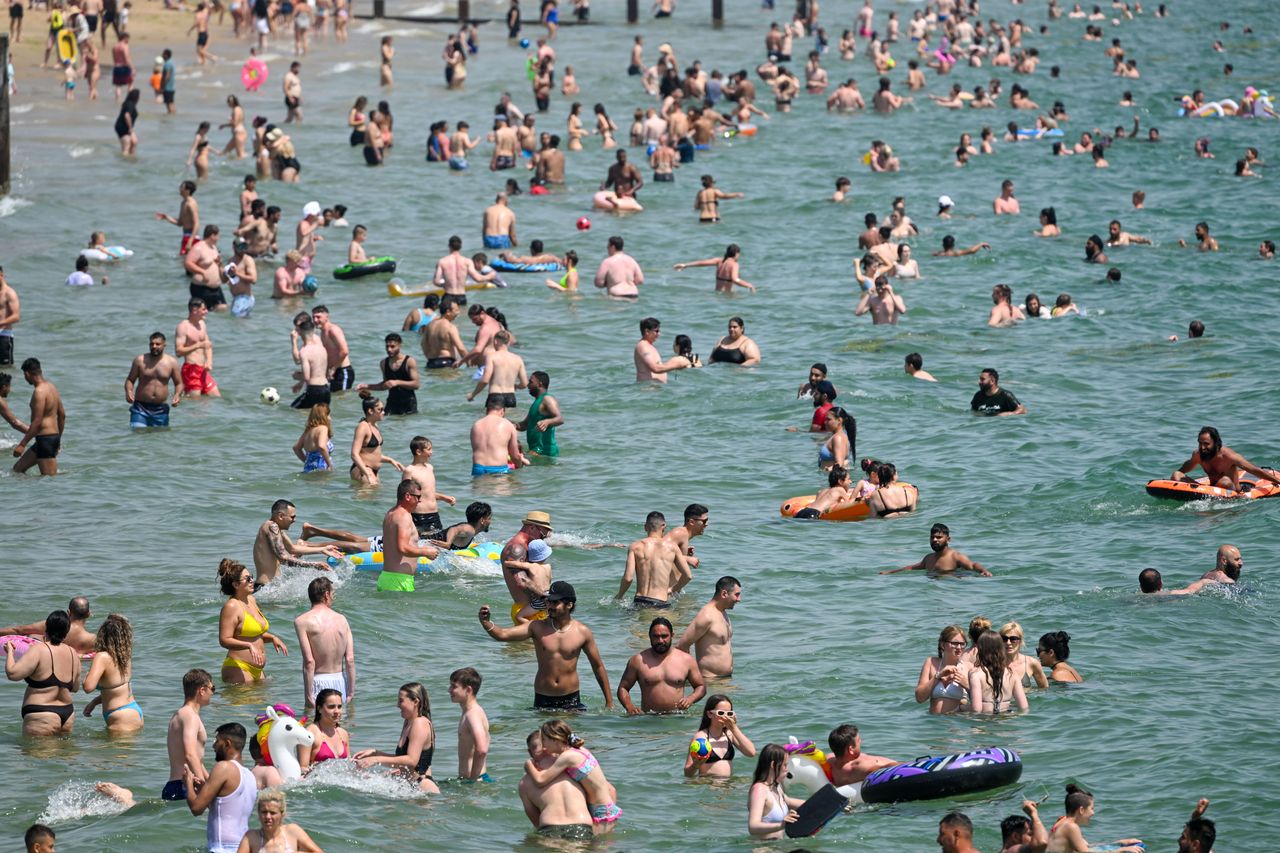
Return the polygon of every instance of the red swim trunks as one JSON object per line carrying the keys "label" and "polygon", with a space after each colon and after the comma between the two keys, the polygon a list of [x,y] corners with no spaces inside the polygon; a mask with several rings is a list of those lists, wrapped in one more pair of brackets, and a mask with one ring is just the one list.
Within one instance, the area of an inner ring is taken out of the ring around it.
{"label": "red swim trunks", "polygon": [[182,366],[181,375],[184,391],[208,394],[218,389],[216,383],[207,367],[189,362]]}
{"label": "red swim trunks", "polygon": [[188,252],[190,248],[197,240],[197,239],[193,233],[184,231],[181,239],[180,248],[180,256],[185,256]]}

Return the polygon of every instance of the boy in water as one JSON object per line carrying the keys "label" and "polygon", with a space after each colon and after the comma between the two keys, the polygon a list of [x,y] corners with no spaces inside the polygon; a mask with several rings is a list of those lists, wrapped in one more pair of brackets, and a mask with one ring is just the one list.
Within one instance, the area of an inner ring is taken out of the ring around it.
{"label": "boy in water", "polygon": [[410,445],[413,461],[403,469],[403,479],[413,480],[420,488],[422,496],[412,518],[420,536],[427,539],[442,535],[442,526],[438,513],[438,500],[442,500],[452,506],[456,504],[456,498],[437,491],[434,469],[430,462],[433,451],[432,441],[424,436],[415,436],[411,441]]}
{"label": "boy in water", "polygon": [[486,759],[490,743],[489,722],[486,714],[476,698],[482,682],[482,676],[471,666],[453,671],[450,676],[449,694],[451,701],[459,705],[462,713],[458,729],[458,754],[459,758],[458,773],[461,780],[472,782],[476,781],[493,782],[492,778],[487,774]]}
{"label": "boy in water", "polygon": [[817,519],[824,512],[835,506],[853,501],[854,495],[850,488],[852,484],[849,472],[844,467],[836,465],[829,471],[829,487],[821,491],[810,505],[798,511],[794,517],[798,519]]}
{"label": "boy in water", "polygon": [[[552,550],[543,540],[533,540],[528,544],[525,564],[520,573],[525,576],[521,584],[529,591],[529,602],[521,605],[512,604],[512,622],[516,625],[547,618],[544,596],[552,583],[552,567],[548,563]],[[536,607],[535,602],[544,606]]]}
{"label": "boy in water", "polygon": [[476,535],[489,530],[492,513],[490,505],[484,502],[475,501],[466,508],[466,522],[455,524],[443,531],[437,539],[433,540],[434,544],[442,545],[450,550],[464,550],[470,546]]}

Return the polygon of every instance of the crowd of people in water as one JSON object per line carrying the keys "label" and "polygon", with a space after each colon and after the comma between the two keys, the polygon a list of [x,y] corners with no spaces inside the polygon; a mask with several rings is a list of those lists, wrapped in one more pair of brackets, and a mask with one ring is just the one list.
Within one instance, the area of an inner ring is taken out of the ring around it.
{"label": "crowd of people in water", "polygon": [[[291,331],[294,408],[309,410],[293,449],[307,474],[336,469],[333,399],[355,391],[363,411],[351,434],[349,477],[364,488],[398,479],[395,501],[374,536],[301,523],[291,500],[277,500],[254,536],[252,567],[224,558],[215,575],[224,595],[215,642],[227,652],[217,676],[197,667],[182,676],[183,702],[167,723],[168,774],[159,795],[207,816],[209,851],[320,850],[304,828],[287,821],[285,785],[333,759],[386,770],[428,795],[441,792],[433,765],[438,739],[426,685],[408,681],[395,692],[402,728],[394,745],[353,744],[343,710],[355,694],[357,644],[327,572],[332,562],[367,552],[381,553],[378,591],[413,591],[420,562],[472,558],[493,521],[493,507],[480,500],[465,506],[465,521],[445,527],[438,508],[459,500],[437,489],[431,439],[417,434],[397,462],[379,426],[386,417],[414,415],[425,371],[475,371],[468,401],[485,394],[485,413],[471,426],[472,476],[494,478],[560,452],[555,430],[566,422],[546,370],[527,370],[503,311],[467,301],[473,288],[507,286],[495,264],[542,267],[561,276],[546,285],[568,292],[579,290],[578,254],[550,254],[537,239],[521,255],[510,197],[527,191],[511,178],[484,213],[480,252],[464,256],[462,236],[451,236],[421,302],[385,340],[376,382],[358,382],[345,332],[323,303],[295,314]],[[590,628],[575,616],[577,591],[551,572],[551,514],[530,509],[497,557],[509,596],[510,626],[497,624],[487,604],[477,613],[481,630],[498,643],[529,643],[538,655],[532,706],[555,716],[531,731],[518,796],[531,823],[546,835],[584,840],[612,831],[623,813],[605,770],[564,715],[584,711],[577,665],[584,655],[610,711],[616,700],[626,714],[702,712],[682,764],[685,778],[728,778],[737,755],[757,759],[747,801],[747,831],[758,839],[780,838],[804,802],[783,788],[790,752],[777,742],[758,747],[742,728],[729,692],[710,692],[734,672],[730,611],[742,600],[742,582],[725,574],[683,631],[658,614],[648,626],[649,648],[628,658],[615,690]],[[167,428],[171,409],[187,397],[220,395],[208,314],[251,315],[260,266],[271,278],[272,298],[297,302],[317,291],[315,259],[327,232],[351,228],[347,264],[366,265],[370,227],[348,223],[343,205],[305,204],[290,242],[283,209],[258,196],[258,182],[303,180],[303,164],[283,125],[303,122],[302,62],[328,38],[347,40],[348,0],[257,0],[231,4],[230,38],[249,44],[245,86],[269,44],[290,44],[295,58],[280,84],[287,114],[280,124],[248,116],[236,95],[228,95],[227,145],[217,152],[210,120],[199,123],[187,159],[197,178],[180,183],[178,212],[155,217],[177,227],[190,297],[169,355],[167,335],[155,331],[123,381],[133,429]],[[769,24],[757,77],[781,116],[802,96],[823,97],[828,111],[893,113],[915,97],[893,92],[894,52],[908,55],[905,88],[918,93],[962,63],[1037,74],[1036,30],[1020,20],[982,22],[975,2],[933,0],[902,24],[867,1],[831,47],[815,0],[800,0],[790,22]],[[97,694],[81,710],[115,735],[143,730],[144,712],[132,687],[134,630],[126,615],[111,613],[92,631],[89,600],[79,595],[43,620],[1,628],[6,677],[26,684],[21,710],[23,735],[48,738],[73,732],[76,693]],[[1081,683],[1064,629],[1042,633],[1031,652],[1021,623],[980,617],[944,628],[921,669],[913,698],[934,714],[1026,711],[1051,683]],[[628,141],[646,152],[654,183],[666,183],[723,135],[754,135],[768,116],[748,71],[706,73],[697,59],[682,70],[669,43],[646,62],[644,36],[634,37],[626,70],[659,105],[635,109]],[[507,93],[496,106],[492,133],[474,139],[467,121],[431,126],[426,160],[469,170],[469,153],[490,145],[488,169],[496,174],[528,161],[531,195],[565,183],[566,159],[559,135],[536,129],[555,92],[559,0],[541,0],[537,21],[546,31],[531,44],[519,0],[511,0],[504,22],[510,43],[528,51],[527,70],[535,112],[523,113]],[[856,422],[821,362],[796,392],[815,408],[807,432],[825,435],[817,456],[828,483],[795,517],[814,520],[859,503],[883,520],[915,512],[918,494],[890,462],[857,457]],[[114,29],[112,84],[121,109],[114,128],[125,158],[142,157],[126,0],[82,0],[67,8],[50,3],[44,65],[57,50],[67,100],[83,78],[91,101],[98,99],[99,52]],[[302,708],[276,705],[251,728],[233,720],[215,729],[211,764],[202,712],[220,687],[264,681],[269,654],[287,655],[290,643],[273,631],[254,594],[289,569],[311,570],[310,608],[293,619],[302,672]],[[642,537],[629,544],[617,596],[639,610],[667,611],[700,565],[692,542],[709,524],[709,508],[693,502],[672,529],[661,512],[649,512]],[[884,220],[868,212],[853,268],[861,293],[853,313],[896,324],[909,309],[892,284],[922,277],[908,240],[921,233],[900,196]],[[35,356],[19,362],[33,393],[26,422],[7,403],[12,378],[0,372],[0,415],[20,434],[14,471],[54,475],[67,418],[61,395]],[[1068,784],[1062,817],[1046,829],[1032,800],[1001,823],[1002,853],[1074,853],[1094,849],[1082,834],[1095,811],[1092,794]],[[448,699],[459,706],[456,782],[489,783],[490,722],[478,698],[484,678],[464,666],[449,674]],[[1008,107],[1036,114],[1031,129],[1011,120],[1001,141],[989,126],[959,138],[954,166],[995,153],[996,145],[1060,136],[1069,117],[1062,101],[1043,111],[1023,85],[1012,85]],[[229,259],[219,249],[220,226],[202,221],[197,195],[214,156],[255,161],[242,186]],[[1202,468],[1209,484],[1238,492],[1279,475],[1240,456],[1208,425],[1174,482]],[[361,95],[348,113],[349,140],[370,167],[389,166],[395,135],[391,105]],[[637,381],[664,383],[672,372],[703,366],[688,335],[676,335],[671,357],[659,352],[660,319],[641,319],[634,357]],[[1068,292],[1051,301],[995,284],[988,326],[1081,314]],[[896,760],[864,753],[858,728],[845,723],[829,734],[833,784],[854,784]],[[592,284],[614,299],[638,300],[645,275],[620,236],[611,236]],[[1180,596],[1239,583],[1244,561],[1235,545],[1221,545],[1214,567],[1186,586],[1166,590],[1159,571],[1146,568],[1138,578],[1140,594]],[[952,546],[949,526],[936,523],[921,561],[880,573],[996,574]],[[1052,156],[1087,155],[1102,169],[1113,144],[1164,144],[1157,128],[1144,134],[1134,125],[1053,142]],[[645,178],[620,148],[595,197],[602,211],[642,210],[636,195]],[[459,89],[479,56],[481,31],[473,22],[450,34],[441,55],[445,86]],[[623,132],[599,103],[589,130],[575,100],[566,116],[565,150],[580,151],[591,136],[611,150]],[[740,316],[732,316],[707,361],[751,368],[764,357]],[[1248,86],[1241,101],[1207,103],[1198,89],[1182,103],[1187,115],[1276,116],[1268,94]],[[741,274],[745,247],[732,242],[721,256],[675,264],[675,270],[713,267],[715,291],[756,290]],[[987,367],[969,406],[976,415],[1015,416],[1029,411]],[[833,46],[841,62],[855,62],[860,45],[880,78],[868,105],[852,77],[832,87],[826,60]],[[938,108],[962,110],[1000,107],[1004,86],[994,76],[987,85],[927,96]],[[0,268],[0,364],[13,365],[21,302]],[[195,63],[214,63],[211,34],[224,35],[226,10],[216,1],[194,9]],[[1107,249],[1155,243],[1113,221],[1085,242],[1085,261],[1108,266]],[[1149,15],[1140,2],[1066,11],[1050,0],[1048,17],[1124,23]],[[1201,798],[1182,831],[1179,853],[1211,853],[1216,830]],[[703,174],[692,204],[698,223],[720,222],[722,201],[743,197]],[[947,853],[973,853],[973,824],[953,811],[939,822],[937,843]],[[166,47],[150,79],[156,103],[177,111],[177,61]],[[66,284],[99,287],[89,264],[116,249],[96,230]],[[875,139],[863,162],[873,172],[908,169],[887,142]],[[1120,78],[1140,77],[1137,61],[1115,37],[1105,51]],[[991,205],[994,216],[1021,215],[1013,179],[1005,179]],[[964,248],[948,233],[933,258],[950,258],[994,250],[986,241]],[[53,851],[56,832],[38,823],[25,834],[27,851]],[[379,85],[392,88],[393,37],[379,42]],[[1251,178],[1264,163],[1251,146],[1236,163],[1235,175]],[[1060,238],[1056,210],[1040,209],[1038,238]],[[1192,244],[1203,253],[1220,251],[1207,222],[1199,222]],[[103,780],[98,794],[132,808],[134,792]],[[915,351],[903,364],[909,377],[934,382]],[[566,66],[558,90],[567,99],[579,93],[576,74]],[[10,6],[10,34],[20,42],[24,8]],[[786,65],[809,38],[802,79]],[[935,217],[944,227],[956,204],[942,194]],[[848,203],[851,180],[840,176],[831,202]],[[469,346],[455,324],[464,311],[476,330]],[[573,0],[577,23],[590,22],[590,0]],[[1142,851],[1140,840],[1126,837],[1107,850]],[[657,0],[656,18],[673,16],[675,0]],[[1198,158],[1214,157],[1204,136],[1194,144]],[[1101,41],[1101,25],[1089,23],[1084,39]],[[406,337],[417,337],[422,360],[406,350]],[[523,389],[532,401],[510,419]],[[1258,256],[1274,258],[1274,244],[1264,239]]]}

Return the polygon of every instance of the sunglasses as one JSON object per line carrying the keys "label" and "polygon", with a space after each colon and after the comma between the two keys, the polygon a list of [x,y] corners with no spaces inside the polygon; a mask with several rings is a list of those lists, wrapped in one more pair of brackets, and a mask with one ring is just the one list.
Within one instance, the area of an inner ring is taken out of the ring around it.
{"label": "sunglasses", "polygon": [[736,717],[736,712],[732,710],[726,710],[718,709],[711,712],[718,717]]}
{"label": "sunglasses", "polygon": [[964,641],[945,641],[944,645],[952,647],[958,647],[962,648],[966,645]]}
{"label": "sunglasses", "polygon": [[1021,642],[1023,638],[1019,636],[1006,636],[1002,635],[1002,640],[1007,643],[1012,642],[1016,643]]}

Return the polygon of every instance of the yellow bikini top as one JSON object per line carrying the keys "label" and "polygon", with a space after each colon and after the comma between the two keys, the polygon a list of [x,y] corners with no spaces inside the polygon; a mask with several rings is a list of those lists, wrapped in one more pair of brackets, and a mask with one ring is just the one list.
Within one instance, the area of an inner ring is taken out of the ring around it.
{"label": "yellow bikini top", "polygon": [[245,639],[251,640],[262,636],[269,630],[269,623],[264,615],[260,621],[254,616],[246,603],[241,634]]}

